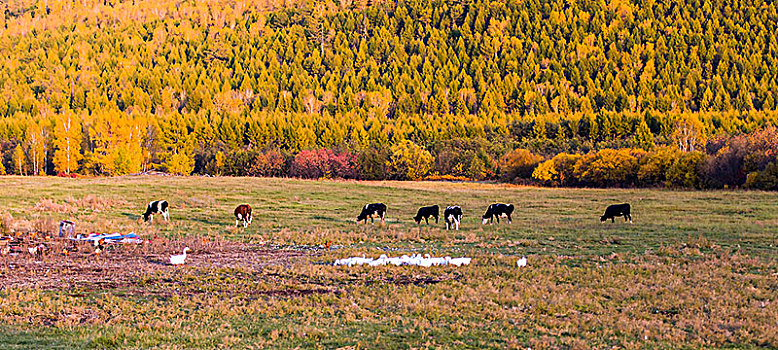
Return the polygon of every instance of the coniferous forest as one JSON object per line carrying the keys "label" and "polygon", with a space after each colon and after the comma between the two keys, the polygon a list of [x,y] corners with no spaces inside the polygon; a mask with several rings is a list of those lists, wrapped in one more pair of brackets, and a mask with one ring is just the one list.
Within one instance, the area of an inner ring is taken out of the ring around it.
{"label": "coniferous forest", "polygon": [[563,1],[409,0],[405,1],[141,0],[12,0],[0,4],[4,14],[0,28],[0,141],[3,173],[27,175],[121,175],[154,169],[179,174],[320,177],[367,179],[452,179],[497,180],[558,186],[665,186],[695,188],[741,187],[778,190],[778,95],[778,10],[772,1]]}

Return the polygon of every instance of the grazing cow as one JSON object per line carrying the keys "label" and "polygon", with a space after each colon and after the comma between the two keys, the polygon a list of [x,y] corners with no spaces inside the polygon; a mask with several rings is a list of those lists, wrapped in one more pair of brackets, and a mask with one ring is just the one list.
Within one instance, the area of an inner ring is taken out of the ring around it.
{"label": "grazing cow", "polygon": [[420,207],[414,219],[417,224],[420,224],[422,217],[428,225],[429,224],[428,217],[434,217],[436,225],[438,223],[439,215],[439,207],[436,205],[432,205],[434,206]]}
{"label": "grazing cow", "polygon": [[252,221],[252,209],[248,204],[244,204],[237,206],[234,212],[236,219],[236,228],[242,221],[244,229],[245,228],[250,225]]}
{"label": "grazing cow", "polygon": [[488,208],[486,212],[482,217],[482,224],[491,223],[495,217],[498,224],[500,221],[500,217],[503,216],[507,217],[508,224],[512,223],[511,215],[514,210],[514,205],[510,204],[505,204],[500,203],[496,204],[491,204]]}
{"label": "grazing cow", "polygon": [[630,211],[630,206],[627,202],[623,204],[611,205],[607,207],[605,213],[600,218],[601,223],[604,223],[607,219],[611,219],[613,224],[615,221],[615,217],[619,216],[623,216],[625,218],[625,222],[628,221],[632,224],[632,219]]}
{"label": "grazing cow", "polygon": [[444,212],[444,218],[446,225],[447,230],[453,229],[455,230],[459,230],[459,227],[463,214],[460,206],[448,206]]}
{"label": "grazing cow", "polygon": [[156,201],[153,201],[148,204],[146,211],[143,215],[144,222],[153,221],[153,215],[162,214],[165,221],[168,221],[169,217],[168,209],[169,205],[166,200],[160,200]]}
{"label": "grazing cow", "polygon": [[384,203],[373,203],[365,205],[356,220],[357,225],[361,220],[366,224],[368,216],[373,224],[375,215],[379,218],[381,223],[383,223],[387,207]]}

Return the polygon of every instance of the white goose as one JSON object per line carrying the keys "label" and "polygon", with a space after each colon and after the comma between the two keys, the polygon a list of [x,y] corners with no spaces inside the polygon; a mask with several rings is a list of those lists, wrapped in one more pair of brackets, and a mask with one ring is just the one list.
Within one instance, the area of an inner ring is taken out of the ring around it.
{"label": "white goose", "polygon": [[463,258],[452,258],[449,262],[449,264],[456,266],[469,265],[471,261],[471,258],[465,257],[461,257]]}
{"label": "white goose", "polygon": [[183,250],[183,254],[179,255],[174,255],[170,256],[170,264],[175,265],[179,265],[184,264],[187,256],[187,251],[191,250],[187,247],[186,246]]}
{"label": "white goose", "polygon": [[517,261],[517,265],[519,268],[527,266],[527,259],[526,257],[522,257]]}

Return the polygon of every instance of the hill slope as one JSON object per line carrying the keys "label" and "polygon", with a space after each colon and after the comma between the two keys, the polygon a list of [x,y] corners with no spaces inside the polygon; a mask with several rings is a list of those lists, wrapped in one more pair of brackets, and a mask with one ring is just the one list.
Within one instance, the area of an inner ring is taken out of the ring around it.
{"label": "hill slope", "polygon": [[57,1],[12,5],[7,11],[0,47],[3,56],[0,77],[5,96],[0,113],[10,115],[17,111],[117,108],[153,112],[197,111],[203,109],[232,112],[247,110],[342,113],[358,109],[384,115],[396,113],[529,113],[656,110],[671,111],[773,110],[776,104],[776,50],[776,4],[765,1],[676,2],[518,1],[408,1],[368,4],[349,2],[286,2],[286,8],[269,1],[201,1],[185,2],[136,0],[131,2]]}

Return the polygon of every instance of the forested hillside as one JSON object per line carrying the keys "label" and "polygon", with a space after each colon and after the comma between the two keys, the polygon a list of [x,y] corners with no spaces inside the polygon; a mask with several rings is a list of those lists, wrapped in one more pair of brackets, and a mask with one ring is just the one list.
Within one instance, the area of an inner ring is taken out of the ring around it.
{"label": "forested hillside", "polygon": [[[5,3],[0,42],[0,68],[3,162],[6,172],[28,174],[54,173],[125,174],[153,167],[173,172],[245,175],[292,175],[302,150],[351,167],[343,176],[369,178],[417,178],[432,174],[491,179],[506,174],[504,155],[515,148],[525,148],[548,159],[561,152],[578,153],[625,147],[650,151],[662,144],[683,152],[701,151],[715,157],[729,137],[777,124],[778,10],[770,1],[366,1],[280,1],[252,0],[170,1],[132,0],[34,1],[18,0]],[[279,170],[261,165],[272,160]],[[320,175],[337,176],[334,169]]]}

